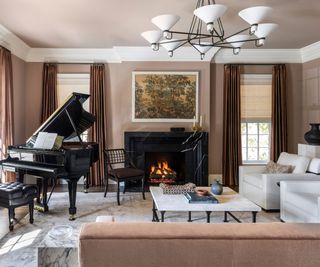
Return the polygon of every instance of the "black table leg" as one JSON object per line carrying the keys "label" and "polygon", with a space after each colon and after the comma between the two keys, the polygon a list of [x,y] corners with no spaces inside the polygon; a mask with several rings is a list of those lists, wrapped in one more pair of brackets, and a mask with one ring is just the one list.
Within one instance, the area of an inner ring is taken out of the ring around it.
{"label": "black table leg", "polygon": [[164,222],[164,217],[165,211],[160,211],[161,215],[161,222]]}
{"label": "black table leg", "polygon": [[228,217],[228,212],[225,211],[224,214],[224,221],[222,222],[229,222]]}
{"label": "black table leg", "polygon": [[188,222],[192,222],[191,211],[189,211],[188,214]]}
{"label": "black table leg", "polygon": [[252,212],[252,222],[255,223],[256,223],[256,220],[257,212]]}
{"label": "black table leg", "polygon": [[207,217],[207,223],[210,223],[210,214],[213,212],[209,211],[206,211]]}
{"label": "black table leg", "polygon": [[157,211],[154,200],[153,202],[153,210],[152,208],[153,216],[152,221],[155,222],[159,222],[159,219],[157,213]]}

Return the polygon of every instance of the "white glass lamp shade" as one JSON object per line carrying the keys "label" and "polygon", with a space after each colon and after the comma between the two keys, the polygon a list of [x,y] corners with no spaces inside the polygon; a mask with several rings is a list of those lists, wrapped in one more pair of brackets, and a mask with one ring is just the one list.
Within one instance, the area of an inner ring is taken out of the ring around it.
{"label": "white glass lamp shade", "polygon": [[196,9],[195,11],[194,9],[194,15],[198,17],[200,19],[207,24],[213,22],[224,14],[227,8],[226,6],[218,4],[213,4],[209,5],[206,5]]}
{"label": "white glass lamp shade", "polygon": [[176,49],[181,43],[181,42],[176,39],[171,39],[170,42],[167,42],[161,43],[162,48],[163,47],[168,51],[172,51]]}
{"label": "white glass lamp shade", "polygon": [[151,44],[157,43],[162,37],[162,31],[152,30],[148,31],[146,31],[141,34],[141,36],[145,39]]}
{"label": "white glass lamp shade", "polygon": [[253,24],[257,24],[264,20],[272,11],[272,9],[271,7],[263,6],[254,6],[256,7],[251,7],[243,10],[238,13],[240,17],[251,25]]}
{"label": "white glass lamp shade", "polygon": [[179,21],[180,17],[176,15],[166,14],[164,15],[160,15],[156,17],[154,17],[151,21],[151,22],[163,31],[165,31],[169,30]]}
{"label": "white glass lamp shade", "polygon": [[197,50],[202,54],[204,54],[208,52],[208,51],[213,47],[208,45],[212,44],[208,42],[204,42],[200,44],[194,44],[194,48],[195,46]]}
{"label": "white glass lamp shade", "polygon": [[278,27],[278,25],[277,24],[269,23],[262,23],[264,24],[259,24],[258,27],[257,31],[254,34],[259,38],[263,38],[268,36],[274,29]]}
{"label": "white glass lamp shade", "polygon": [[226,39],[227,42],[233,42],[229,44],[231,45],[235,48],[240,48],[243,44],[244,46],[245,42],[239,42],[241,41],[248,40],[251,38],[247,35],[235,35],[231,37]]}

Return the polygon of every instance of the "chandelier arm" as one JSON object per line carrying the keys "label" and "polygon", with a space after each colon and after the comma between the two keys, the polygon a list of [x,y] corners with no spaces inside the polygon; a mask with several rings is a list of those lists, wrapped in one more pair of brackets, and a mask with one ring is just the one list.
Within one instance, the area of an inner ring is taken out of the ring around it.
{"label": "chandelier arm", "polygon": [[200,33],[201,34],[189,32],[175,31],[168,31],[168,33],[173,34],[189,35],[196,35],[207,38],[215,37],[219,37],[219,35],[215,36],[215,35]]}
{"label": "chandelier arm", "polygon": [[239,31],[228,36],[222,39],[225,40],[229,38],[244,32],[250,29],[251,27],[252,26],[248,27]]}
{"label": "chandelier arm", "polygon": [[261,39],[263,38],[253,38],[255,39],[251,39],[241,40],[239,42],[239,40],[231,42],[218,42],[214,43],[214,46],[225,45],[231,44],[234,43],[240,43],[251,42],[256,41]]}
{"label": "chandelier arm", "polygon": [[178,39],[174,40],[162,41],[158,42],[159,45],[164,44],[170,43],[183,42],[188,42],[189,39]]}
{"label": "chandelier arm", "polygon": [[171,51],[174,51],[187,43],[188,43],[188,40],[186,40],[186,41],[182,43],[177,47],[173,50]]}
{"label": "chandelier arm", "polygon": [[225,34],[222,22],[220,18],[217,20],[219,28],[222,38],[223,38],[224,34]]}

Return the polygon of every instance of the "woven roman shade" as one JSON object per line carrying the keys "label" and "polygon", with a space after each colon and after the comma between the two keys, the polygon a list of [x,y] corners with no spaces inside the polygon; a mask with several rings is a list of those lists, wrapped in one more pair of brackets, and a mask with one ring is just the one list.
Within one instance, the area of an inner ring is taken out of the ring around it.
{"label": "woven roman shade", "polygon": [[265,75],[248,74],[244,75],[241,75],[241,82],[240,86],[241,96],[241,119],[245,121],[264,121],[262,120],[270,121],[271,117],[272,101],[272,75]]}

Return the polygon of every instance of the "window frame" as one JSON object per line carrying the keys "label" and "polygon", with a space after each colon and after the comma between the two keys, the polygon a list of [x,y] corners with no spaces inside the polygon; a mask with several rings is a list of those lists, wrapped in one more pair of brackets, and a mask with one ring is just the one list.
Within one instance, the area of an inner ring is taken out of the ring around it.
{"label": "window frame", "polygon": [[[269,161],[270,157],[270,153],[271,133],[271,120],[264,119],[258,120],[260,119],[255,119],[253,120],[241,120],[241,127],[244,122],[246,125],[246,132],[244,135],[241,131],[241,139],[242,140],[242,136],[245,136],[246,140],[246,146],[243,146],[242,142],[241,140],[241,152],[241,154],[243,149],[246,149],[246,158],[247,160],[242,160],[242,164],[247,165],[254,165],[265,164]],[[248,160],[248,155],[248,151],[250,147],[248,145],[248,139],[249,135],[254,135],[252,134],[248,134],[248,125],[249,123],[253,123],[257,124],[257,134],[253,134],[257,136],[257,146],[251,148],[256,148],[257,150],[257,156],[258,160]],[[259,153],[261,148],[268,148],[266,147],[260,147],[259,143],[260,139],[260,135],[268,135],[269,137],[269,148],[268,146],[269,152],[269,159],[265,160],[259,160]],[[269,125],[269,133],[267,134],[260,134],[260,130],[259,125],[261,123],[268,123]]]}

